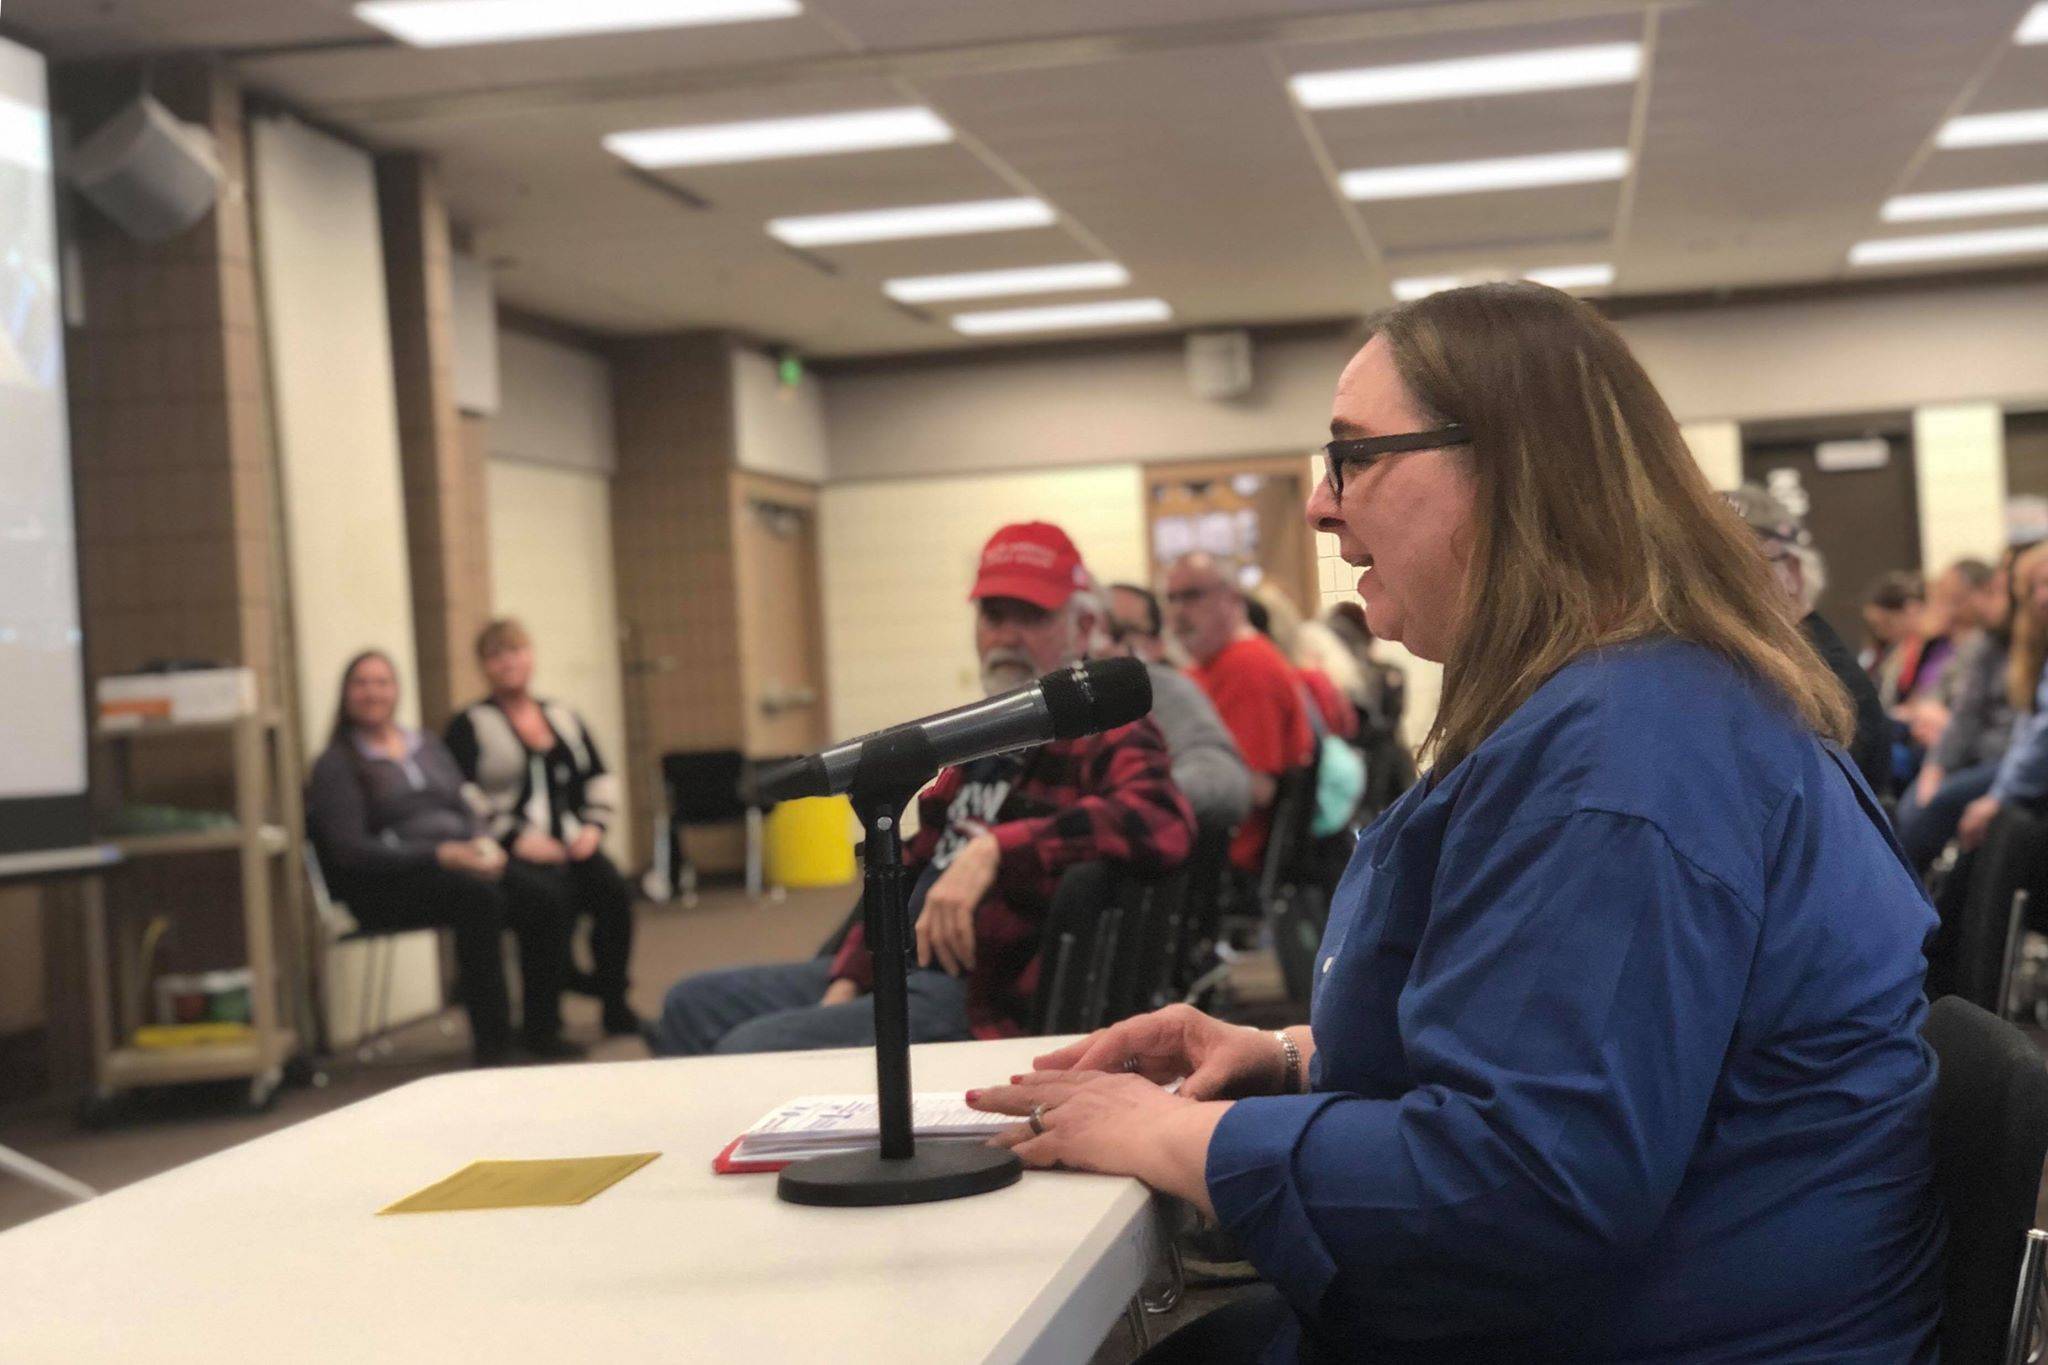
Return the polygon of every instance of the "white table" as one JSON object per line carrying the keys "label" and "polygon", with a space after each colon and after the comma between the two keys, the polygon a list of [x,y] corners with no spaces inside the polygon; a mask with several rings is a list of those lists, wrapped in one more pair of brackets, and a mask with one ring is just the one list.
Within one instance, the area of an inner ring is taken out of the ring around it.
{"label": "white table", "polygon": [[[871,1053],[833,1052],[461,1072],[419,1081],[0,1234],[0,1359],[7,1362],[166,1361],[696,1361],[775,1365],[791,1362],[1086,1362],[1137,1293],[1160,1243],[1151,1195],[1135,1180],[1029,1171],[1015,1187],[970,1199],[890,1209],[805,1208],[777,1201],[773,1175],[713,1176],[708,1163],[725,1142],[779,1102],[803,1093],[873,1091]],[[479,1159],[599,1155],[658,1150],[662,1157],[581,1206],[377,1217],[376,1210]],[[914,1088],[939,1091],[1001,1082],[1049,1044],[1030,1039],[914,1048]]]}

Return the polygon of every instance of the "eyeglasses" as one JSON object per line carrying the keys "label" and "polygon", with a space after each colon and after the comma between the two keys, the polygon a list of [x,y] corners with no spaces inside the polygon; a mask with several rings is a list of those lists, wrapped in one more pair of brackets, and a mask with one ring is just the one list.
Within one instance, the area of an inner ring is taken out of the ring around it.
{"label": "eyeglasses", "polygon": [[1322,447],[1326,468],[1326,477],[1334,496],[1342,500],[1345,466],[1356,464],[1369,465],[1388,455],[1449,447],[1468,444],[1470,439],[1467,429],[1461,424],[1453,423],[1433,430],[1354,439],[1332,440]]}
{"label": "eyeglasses", "polygon": [[1176,607],[1190,605],[1208,596],[1219,589],[1222,585],[1213,583],[1204,586],[1183,588],[1166,592],[1163,597],[1169,605]]}

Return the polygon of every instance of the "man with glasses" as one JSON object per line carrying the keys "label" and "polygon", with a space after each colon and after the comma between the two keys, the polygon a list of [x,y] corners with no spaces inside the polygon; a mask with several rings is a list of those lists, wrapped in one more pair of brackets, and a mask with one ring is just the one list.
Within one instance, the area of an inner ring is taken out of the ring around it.
{"label": "man with glasses", "polygon": [[1804,523],[1781,499],[1759,484],[1745,484],[1725,495],[1739,518],[1749,528],[1816,653],[1842,683],[1856,709],[1856,729],[1849,753],[1875,792],[1884,796],[1893,789],[1890,748],[1891,724],[1872,681],[1841,637],[1814,608],[1825,588],[1825,566]]}
{"label": "man with glasses", "polygon": [[1201,832],[1227,832],[1239,826],[1250,810],[1251,775],[1231,736],[1204,691],[1165,659],[1162,613],[1157,599],[1149,590],[1127,583],[1108,587],[1102,630],[1091,653],[1099,657],[1136,657],[1145,663],[1152,682],[1153,706],[1150,715],[1162,733],[1170,754],[1174,781],[1189,802]]}
{"label": "man with glasses", "polygon": [[1188,673],[1210,698],[1251,773],[1251,812],[1232,841],[1231,862],[1240,872],[1256,876],[1263,861],[1280,776],[1311,761],[1315,739],[1295,670],[1277,648],[1250,625],[1237,566],[1200,551],[1182,557],[1169,568],[1165,593],[1170,628],[1193,662]]}

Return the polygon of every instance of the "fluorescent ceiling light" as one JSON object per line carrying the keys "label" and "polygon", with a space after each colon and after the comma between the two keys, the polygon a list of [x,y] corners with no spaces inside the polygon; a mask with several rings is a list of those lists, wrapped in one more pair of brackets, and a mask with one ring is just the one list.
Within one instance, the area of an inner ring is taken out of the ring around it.
{"label": "fluorescent ceiling light", "polygon": [[1161,299],[1150,298],[958,314],[951,319],[953,327],[963,335],[980,336],[1033,331],[1100,327],[1166,321],[1172,316],[1169,305]]}
{"label": "fluorescent ceiling light", "polygon": [[1128,271],[1116,262],[1083,262],[1062,265],[892,279],[883,284],[886,295],[907,305],[958,299],[1090,289],[1120,288],[1129,283]]}
{"label": "fluorescent ceiling light", "polygon": [[426,47],[517,41],[795,17],[802,12],[801,0],[367,0],[354,6],[354,15],[409,44]]}
{"label": "fluorescent ceiling light", "polygon": [[1965,116],[1952,119],[1942,126],[1937,136],[1937,145],[1943,149],[1985,147],[2048,141],[2048,108]]}
{"label": "fluorescent ceiling light", "polygon": [[1613,284],[1615,273],[1612,264],[1598,263],[1533,269],[1524,273],[1522,279],[1564,291],[1605,287]]}
{"label": "fluorescent ceiling light", "polygon": [[961,235],[1050,226],[1057,218],[1050,206],[1034,197],[950,203],[904,208],[771,219],[767,226],[769,233],[789,246],[802,248],[934,236]]}
{"label": "fluorescent ceiling light", "polygon": [[1409,165],[1347,171],[1340,176],[1340,187],[1350,199],[1365,201],[1391,200],[1593,182],[1620,179],[1628,172],[1629,158],[1626,149],[1616,148],[1449,163]]}
{"label": "fluorescent ceiling light", "polygon": [[1484,57],[1306,73],[1291,77],[1289,84],[1300,105],[1311,110],[1418,102],[1463,97],[1553,90],[1633,82],[1640,74],[1642,50],[1639,43],[1617,43],[1495,55]]}
{"label": "fluorescent ceiling light", "polygon": [[[1522,273],[1519,278],[1562,290],[1605,287],[1613,283],[1615,272],[1611,263],[1588,264],[1538,268]],[[1444,290],[1511,277],[1501,272],[1490,271],[1461,275],[1440,275],[1396,278],[1391,285],[1394,297],[1401,302],[1412,301]]]}
{"label": "fluorescent ceiling light", "polygon": [[1867,240],[1853,245],[1849,258],[1851,264],[1861,266],[2048,251],[2048,226],[2029,227],[1925,236]]}
{"label": "fluorescent ceiling light", "polygon": [[2048,0],[2044,0],[2032,8],[2025,17],[2015,35],[2015,42],[2024,45],[2048,43]]}
{"label": "fluorescent ceiling light", "polygon": [[606,149],[639,167],[650,169],[697,166],[943,144],[952,140],[953,130],[929,109],[912,106],[808,117],[639,130],[609,134],[602,140]]}
{"label": "fluorescent ceiling light", "polygon": [[2025,212],[2048,209],[2048,183],[2032,184],[1915,194],[1893,197],[1885,202],[1881,211],[1882,220],[1888,222],[1907,222]]}
{"label": "fluorescent ceiling light", "polygon": [[1430,276],[1397,278],[1392,282],[1391,289],[1395,298],[1403,302],[1412,301],[1449,289],[1456,288],[1474,281],[1455,275]]}

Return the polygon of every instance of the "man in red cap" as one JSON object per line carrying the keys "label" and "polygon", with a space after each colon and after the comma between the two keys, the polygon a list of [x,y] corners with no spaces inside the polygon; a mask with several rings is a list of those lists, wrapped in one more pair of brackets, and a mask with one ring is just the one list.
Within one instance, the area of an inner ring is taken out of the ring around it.
{"label": "man in red cap", "polygon": [[[1172,781],[1168,753],[1156,725],[1147,717],[1124,727],[944,769],[919,797],[919,832],[906,847],[917,960],[908,983],[912,1042],[1016,1035],[1025,1029],[1037,986],[1041,929],[1061,873],[1074,864],[1102,860],[1126,863],[1149,875],[1177,867],[1189,853],[1195,825],[1187,803]],[[774,1051],[870,1044],[874,1037],[871,962],[858,922],[833,958],[699,974],[673,986],[648,1037],[654,1052],[670,1055]],[[1094,607],[1076,592],[1089,581],[1076,547],[1059,527],[1034,522],[1004,526],[987,541],[971,593],[982,684],[988,694],[1009,690],[1080,659],[1096,625]]]}

